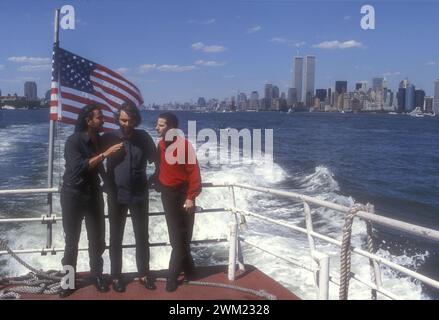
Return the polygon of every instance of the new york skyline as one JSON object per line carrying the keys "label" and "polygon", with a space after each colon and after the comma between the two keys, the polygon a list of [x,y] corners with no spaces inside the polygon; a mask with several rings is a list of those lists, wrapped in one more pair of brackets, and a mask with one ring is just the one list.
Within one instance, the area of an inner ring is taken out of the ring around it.
{"label": "new york skyline", "polygon": [[[60,31],[61,46],[118,71],[137,84],[143,93],[145,104],[195,100],[201,96],[220,99],[242,92],[263,91],[265,83],[278,84],[281,91],[285,93],[292,84],[293,57],[298,55],[316,55],[315,89],[334,87],[336,80],[346,80],[350,91],[358,81],[367,80],[370,87],[373,77],[385,77],[392,89],[397,88],[400,81],[406,78],[429,95],[433,95],[433,83],[439,76],[438,44],[433,37],[438,25],[435,14],[439,6],[439,2],[389,1],[367,3],[375,7],[376,30],[363,30],[360,26],[362,1],[329,2],[273,1],[228,1],[209,3],[198,1],[147,3],[135,1],[109,1],[104,4],[96,1],[72,1],[76,15],[76,29]],[[19,2],[0,2],[0,37],[7,45],[0,48],[0,88],[3,93],[22,93],[24,81],[35,81],[38,86],[38,95],[42,97],[50,85],[50,60],[53,37],[53,11],[67,3],[60,1]]]}

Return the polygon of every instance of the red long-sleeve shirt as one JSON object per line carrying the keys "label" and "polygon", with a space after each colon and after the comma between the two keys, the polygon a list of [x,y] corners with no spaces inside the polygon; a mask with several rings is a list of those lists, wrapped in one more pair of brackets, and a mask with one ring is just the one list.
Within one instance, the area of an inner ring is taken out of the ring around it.
{"label": "red long-sleeve shirt", "polygon": [[[158,147],[160,156],[159,177],[159,182],[165,186],[173,187],[178,186],[184,183],[188,185],[186,198],[194,201],[201,191],[201,179],[199,166],[194,149],[187,139],[178,136],[167,148],[164,139],[160,140]],[[166,153],[169,154],[168,158],[169,162],[168,163]]]}

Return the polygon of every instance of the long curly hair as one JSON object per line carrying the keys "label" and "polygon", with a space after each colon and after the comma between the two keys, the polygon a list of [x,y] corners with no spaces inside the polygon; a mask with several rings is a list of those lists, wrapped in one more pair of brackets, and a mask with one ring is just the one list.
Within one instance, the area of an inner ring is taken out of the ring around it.
{"label": "long curly hair", "polygon": [[141,120],[141,115],[139,109],[134,105],[127,102],[123,103],[118,111],[114,113],[114,117],[117,124],[119,124],[119,120],[121,111],[123,111],[130,117],[135,121],[134,127],[136,127],[141,124],[142,118]]}
{"label": "long curly hair", "polygon": [[77,121],[75,127],[75,132],[81,132],[87,130],[88,126],[87,121],[91,119],[93,116],[93,111],[96,110],[101,110],[101,108],[97,105],[93,104],[89,104],[85,106],[84,106],[78,116]]}

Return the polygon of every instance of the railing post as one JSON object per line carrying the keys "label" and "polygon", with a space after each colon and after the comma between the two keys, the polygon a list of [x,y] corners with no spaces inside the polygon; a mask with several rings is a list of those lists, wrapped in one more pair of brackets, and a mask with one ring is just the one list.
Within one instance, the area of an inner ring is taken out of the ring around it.
{"label": "railing post", "polygon": [[228,278],[231,282],[235,280],[236,260],[236,250],[238,234],[238,230],[236,222],[237,221],[230,223],[230,230],[229,249],[229,253],[228,274]]}
{"label": "railing post", "polygon": [[[236,243],[237,261],[240,271],[245,271],[244,259],[243,257],[241,245],[240,240],[238,235],[237,238]],[[230,185],[229,188],[231,202],[232,208],[236,208],[236,201],[234,189],[233,185]],[[239,213],[234,212],[234,216],[236,224],[240,226],[244,225],[245,221],[241,214]]]}
{"label": "railing post", "polygon": [[304,201],[304,203],[303,201],[305,217],[306,221],[306,225],[308,240],[311,252],[311,255],[315,250],[315,246],[314,239],[311,234],[311,233],[313,230],[311,212],[310,207],[308,203]]}
{"label": "railing post", "polygon": [[303,203],[305,216],[307,233],[310,250],[310,254],[313,261],[317,263],[317,269],[314,273],[314,280],[317,293],[317,298],[320,300],[329,300],[329,267],[330,263],[328,255],[321,253],[315,250],[315,244],[313,236],[311,234],[313,231],[313,229],[310,205],[305,201]]}
{"label": "railing post", "polygon": [[329,279],[330,261],[329,256],[320,252],[314,251],[314,257],[317,261],[318,266],[317,277],[318,292],[317,296],[319,300],[329,300]]}

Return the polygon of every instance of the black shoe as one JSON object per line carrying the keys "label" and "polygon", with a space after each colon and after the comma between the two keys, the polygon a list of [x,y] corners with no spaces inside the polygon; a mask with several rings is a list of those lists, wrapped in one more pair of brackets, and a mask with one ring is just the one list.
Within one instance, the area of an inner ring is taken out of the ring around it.
{"label": "black shoe", "polygon": [[100,275],[95,278],[95,285],[96,289],[100,292],[105,292],[109,291],[109,287],[108,284],[102,275]]}
{"label": "black shoe", "polygon": [[145,278],[141,281],[146,289],[150,290],[154,290],[156,289],[155,280],[154,278],[150,276],[146,276],[146,278]]}
{"label": "black shoe", "polygon": [[172,292],[176,290],[178,286],[178,281],[176,279],[172,279],[168,278],[166,284],[166,291],[168,292]]}
{"label": "black shoe", "polygon": [[61,291],[59,293],[59,297],[61,298],[65,298],[69,296],[75,292],[76,290],[77,289],[73,289],[67,288],[69,289],[61,289]]}
{"label": "black shoe", "polygon": [[116,278],[113,280],[113,284],[112,286],[114,291],[121,293],[126,291],[126,285],[123,279],[119,277],[120,278]]}

